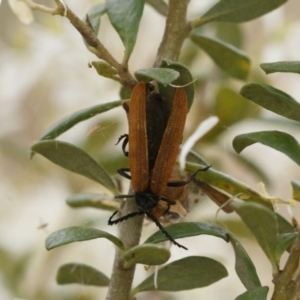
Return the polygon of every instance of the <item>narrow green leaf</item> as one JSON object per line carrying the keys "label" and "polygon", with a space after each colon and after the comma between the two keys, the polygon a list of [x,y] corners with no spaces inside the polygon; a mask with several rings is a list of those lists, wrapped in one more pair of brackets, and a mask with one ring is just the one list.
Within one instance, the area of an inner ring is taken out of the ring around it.
{"label": "narrow green leaf", "polygon": [[279,261],[283,253],[288,250],[293,243],[297,236],[297,233],[295,232],[293,233],[289,233],[279,234],[278,237],[276,252],[277,254],[277,260]]}
{"label": "narrow green leaf", "polygon": [[119,94],[122,100],[125,99],[129,99],[131,98],[132,90],[132,89],[127,87],[121,86],[119,92]]}
{"label": "narrow green leaf", "polygon": [[109,278],[106,275],[92,267],[87,265],[76,263],[69,263],[63,265],[59,268],[56,276],[56,280],[58,284],[70,284],[75,283],[85,285],[99,286],[100,287],[108,286],[109,282]]}
{"label": "narrow green leaf", "polygon": [[[166,59],[164,59],[161,64],[160,67],[162,68],[166,68],[177,71],[180,74],[178,78],[172,82],[172,85],[181,86],[187,85],[184,88],[188,101],[188,110],[191,107],[194,100],[195,88],[193,81],[194,80],[188,68],[184,65],[183,64]],[[165,86],[161,84],[159,84],[159,91],[163,98],[166,99],[172,99],[174,95],[175,89],[175,88],[169,85]]]}
{"label": "narrow green leaf", "polygon": [[[218,117],[223,128],[239,122],[247,118],[253,118],[259,116],[259,111],[256,105],[251,102],[244,99],[241,95],[237,93],[235,89],[232,89],[226,86],[222,86],[216,91],[214,105],[213,111],[214,110],[213,114]],[[217,128],[214,129],[217,130]]]}
{"label": "narrow green leaf", "polygon": [[54,139],[61,135],[63,133],[77,124],[88,119],[93,117],[98,114],[108,111],[114,108],[122,105],[122,101],[113,101],[115,102],[111,102],[98,105],[83,109],[69,115],[58,121],[54,124],[41,136],[39,140]]}
{"label": "narrow green leaf", "polygon": [[241,1],[237,0],[222,0],[217,3],[204,14],[200,19],[201,23],[205,23],[215,21],[224,22],[228,22],[237,23],[249,21],[259,17],[275,9],[286,2],[288,0],[269,0],[265,1],[257,0],[245,0]]}
{"label": "narrow green leaf", "polygon": [[262,131],[260,132],[255,132],[239,135],[234,138],[233,143],[233,147],[237,153],[239,153],[249,146],[256,143],[260,143],[275,149],[285,154],[289,157],[300,166],[300,146],[297,140],[292,136],[286,133],[278,131]]}
{"label": "narrow green leaf", "polygon": [[128,61],[129,58],[133,50],[136,40],[139,27],[140,20],[142,16],[144,5],[144,0],[107,0],[106,3],[107,13],[109,17],[110,21],[115,29],[119,35],[123,43],[125,48],[125,52],[124,61]]}
{"label": "narrow green leaf", "polygon": [[110,200],[109,200],[108,196],[100,194],[92,193],[82,193],[80,194],[76,194],[71,196],[66,199],[67,204],[71,207],[74,208],[91,207],[99,209],[102,209],[110,211],[114,211],[119,209],[119,205],[116,201]]}
{"label": "narrow green leaf", "polygon": [[[105,4],[97,4],[91,7],[91,8],[86,15],[85,19],[85,23],[87,23],[92,29],[96,35],[98,35],[100,24],[101,16],[106,13],[106,9]],[[98,53],[96,49],[88,44],[85,40],[83,37],[83,39],[84,43],[88,50],[93,53],[97,55]]]}
{"label": "narrow green leaf", "polygon": [[[219,123],[208,132],[202,139],[203,142],[214,140],[216,139],[228,129],[226,128],[232,125],[248,118],[255,118],[260,116],[261,109],[257,107],[258,106],[241,96],[236,90],[237,89],[230,88],[226,85],[220,86],[214,95],[214,102],[211,114],[219,118]],[[248,162],[248,168],[250,168],[250,164]],[[235,159],[239,159],[237,155]]]}
{"label": "narrow green leaf", "polygon": [[300,104],[294,99],[289,95],[285,93],[266,84],[249,83],[241,88],[240,94],[244,97],[265,108],[275,113],[295,121],[300,121]]}
{"label": "narrow green leaf", "polygon": [[85,241],[98,238],[103,238],[107,239],[117,246],[119,249],[124,250],[124,246],[122,242],[116,237],[112,235],[107,232],[96,229],[77,226],[75,226],[62,229],[52,233],[47,237],[45,242],[45,246],[47,250],[51,250],[54,248],[59,247],[71,243],[76,242]]}
{"label": "narrow green leaf", "polygon": [[212,284],[220,280],[228,275],[227,271],[222,264],[210,258],[197,256],[192,256],[175,261],[165,266],[158,271],[157,278],[157,289],[154,285],[154,274],[151,275],[132,291],[132,296],[139,292],[152,290],[173,291],[180,291],[204,287]]}
{"label": "narrow green leaf", "polygon": [[165,2],[164,0],[145,0],[145,2],[152,6],[157,12],[164,16],[167,16],[168,10],[168,6]]}
{"label": "narrow green leaf", "polygon": [[143,69],[139,70],[134,73],[135,77],[140,81],[150,82],[150,81],[154,80],[161,84],[165,86],[171,83],[177,78],[178,78],[180,74],[176,71],[171,69],[165,68],[152,68],[148,69]]}
{"label": "narrow green leaf", "polygon": [[244,52],[237,48],[218,39],[209,38],[201,35],[194,30],[190,36],[190,37],[193,42],[198,46],[204,50],[214,61],[217,65],[231,76],[242,80],[246,79],[250,70],[250,60]]}
{"label": "narrow green leaf", "polygon": [[166,263],[169,259],[171,255],[170,251],[164,247],[156,245],[150,244],[142,244],[130,249],[124,253],[125,264],[125,268],[129,268],[135,264],[140,263],[138,264],[151,265],[160,265]]}
{"label": "narrow green leaf", "polygon": [[102,61],[92,61],[91,63],[99,75],[107,78],[111,78],[118,74],[118,73],[117,69],[116,69],[107,63],[108,62]]}
{"label": "narrow green leaf", "polygon": [[230,241],[234,249],[236,259],[235,264],[235,270],[241,281],[247,290],[252,290],[256,288],[261,287],[261,284],[254,265],[251,259],[243,247],[237,239],[235,239],[233,235],[229,234],[230,238]]}
{"label": "narrow green leaf", "polygon": [[190,150],[187,156],[186,160],[191,163],[207,165],[209,165],[208,161],[207,161],[200,155],[192,150]]}
{"label": "narrow green leaf", "polygon": [[235,300],[267,300],[267,296],[269,289],[269,287],[265,286],[263,287],[259,287],[255,289],[248,291],[238,296]]}
{"label": "narrow green leaf", "polygon": [[101,184],[111,191],[115,194],[118,194],[118,191],[114,183],[110,177],[102,167],[91,157],[85,152],[81,149],[73,145],[68,143],[55,140],[45,140],[47,141],[42,141],[35,144],[31,147],[31,150],[38,153],[42,155],[54,163],[70,171],[84,176]]}
{"label": "narrow green leaf", "polygon": [[[175,239],[200,235],[204,234],[209,235],[215,236],[221,238],[227,242],[229,241],[229,237],[227,232],[222,228],[214,224],[205,223],[201,222],[185,222],[181,223],[173,224],[165,228],[170,235]],[[157,243],[168,240],[168,239],[160,230],[149,237],[144,243]]]}
{"label": "narrow green leaf", "polygon": [[244,44],[244,34],[243,29],[239,24],[226,22],[216,22],[214,25],[216,31],[215,32],[215,36],[223,41],[233,45],[238,48],[242,48]]}
{"label": "narrow green leaf", "polygon": [[288,233],[292,233],[294,232],[294,228],[292,224],[286,220],[283,216],[277,213],[275,213],[278,226],[278,234]]}
{"label": "narrow green leaf", "polygon": [[296,181],[292,180],[294,181],[291,181],[293,192],[293,199],[298,200],[296,201],[300,201],[300,182]]}
{"label": "narrow green leaf", "polygon": [[300,61],[279,61],[281,62],[268,63],[264,63],[260,64],[260,66],[265,72],[267,74],[278,72],[280,72],[295,73],[300,74]]}
{"label": "narrow green leaf", "polygon": [[106,13],[106,8],[105,4],[101,3],[102,4],[97,4],[91,7],[92,8],[88,11],[87,15],[89,19],[90,25],[91,25],[93,30],[96,34],[97,35],[99,31],[100,23],[101,16]]}
{"label": "narrow green leaf", "polygon": [[[273,211],[273,205],[268,198],[263,195],[259,194],[256,190],[254,190],[243,182],[240,181],[235,178],[223,173],[218,171],[211,167],[208,171],[203,172],[199,172],[196,177],[196,180],[200,180],[225,192],[234,197],[238,197],[240,199],[247,201],[251,201],[259,203],[267,207]],[[186,172],[192,174],[201,168],[205,167],[205,165],[191,163],[187,163],[185,168]]]}
{"label": "narrow green leaf", "polygon": [[231,205],[247,226],[253,234],[264,252],[270,261],[273,268],[273,272],[277,273],[278,269],[277,258],[276,254],[277,236],[277,226],[276,217],[274,212],[257,203],[245,202],[240,203],[232,200]]}

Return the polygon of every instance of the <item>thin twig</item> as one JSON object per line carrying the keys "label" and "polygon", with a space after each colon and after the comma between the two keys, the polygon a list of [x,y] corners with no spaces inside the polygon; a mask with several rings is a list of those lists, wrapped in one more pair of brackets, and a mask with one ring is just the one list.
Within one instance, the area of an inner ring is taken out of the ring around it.
{"label": "thin twig", "polygon": [[[131,298],[130,295],[132,284],[132,282],[135,270],[135,265],[129,268],[124,268],[124,261],[123,256],[120,250],[116,248],[116,251],[113,268],[106,300],[128,300]],[[120,223],[119,228],[119,237],[124,244],[126,249],[129,249],[139,244],[144,216],[142,215],[127,220]],[[126,202],[122,210],[122,215],[126,215],[139,210],[135,202],[135,200],[130,198]],[[130,194],[134,193],[131,189]]]}
{"label": "thin twig", "polygon": [[32,10],[35,10],[47,13],[53,14],[53,15],[57,14],[58,11],[57,8],[52,8],[42,5],[36,3],[30,0],[20,0],[22,1],[28,5]]}
{"label": "thin twig", "polygon": [[169,11],[167,16],[165,29],[162,41],[159,48],[154,65],[156,67],[160,66],[162,59],[169,59],[173,61],[177,61],[181,50],[182,45],[189,32],[189,27],[187,26],[186,17],[187,7],[190,0],[169,0]]}
{"label": "thin twig", "polygon": [[24,2],[33,10],[45,12],[54,15],[58,15],[65,16],[83,37],[88,45],[92,47],[96,50],[94,53],[97,57],[105,61],[117,70],[120,79],[115,78],[113,79],[120,82],[125,86],[131,88],[136,85],[136,81],[132,75],[128,71],[128,69],[121,64],[116,61],[116,60],[109,52],[100,41],[95,33],[89,25],[85,23],[74,14],[72,10],[68,7],[60,0],[54,0],[58,8],[50,8],[43,5],[39,5],[31,0],[21,0]]}

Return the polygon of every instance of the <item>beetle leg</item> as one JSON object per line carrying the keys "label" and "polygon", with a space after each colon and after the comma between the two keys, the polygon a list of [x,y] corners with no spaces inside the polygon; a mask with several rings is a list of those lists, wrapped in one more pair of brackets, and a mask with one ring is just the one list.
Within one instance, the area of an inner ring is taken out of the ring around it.
{"label": "beetle leg", "polygon": [[117,170],[118,174],[130,180],[131,180],[131,176],[125,172],[130,172],[129,168],[122,168]]}
{"label": "beetle leg", "polygon": [[120,141],[124,139],[124,140],[122,144],[122,148],[124,155],[128,157],[129,153],[129,152],[125,150],[128,143],[128,134],[124,134],[120,136],[116,144],[114,145],[118,145]]}
{"label": "beetle leg", "polygon": [[186,250],[188,250],[187,248],[180,244],[175,241],[172,237],[165,229],[156,218],[152,215],[148,213],[147,214],[147,215],[158,227],[169,240],[175,245]]}

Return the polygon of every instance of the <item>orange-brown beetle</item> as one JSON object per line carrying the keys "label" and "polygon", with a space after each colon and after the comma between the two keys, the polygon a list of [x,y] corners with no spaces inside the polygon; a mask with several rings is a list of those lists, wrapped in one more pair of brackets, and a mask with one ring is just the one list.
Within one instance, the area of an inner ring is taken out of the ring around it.
{"label": "orange-brown beetle", "polygon": [[[154,92],[150,85],[142,82],[137,84],[132,93],[130,107],[128,115],[129,129],[129,135],[124,135],[118,140],[125,139],[123,146],[123,152],[129,156],[129,169],[123,168],[118,170],[119,174],[131,180],[132,187],[135,192],[135,195],[120,195],[115,198],[134,198],[140,211],[131,213],[114,220],[112,220],[117,211],[109,218],[108,224],[113,225],[132,217],[143,214],[146,214],[175,245],[182,248],[188,249],[176,242],[160,223],[156,218],[163,213],[157,208],[160,201],[165,202],[167,208],[164,208],[164,213],[169,212],[170,206],[176,204],[175,200],[164,197],[163,194],[167,187],[182,187],[194,179],[198,171],[206,171],[209,167],[197,170],[188,181],[181,181],[169,182],[178,155],[183,133],[188,108],[186,94],[182,88],[175,89],[173,100],[173,106],[170,115],[166,117],[164,111],[160,95]],[[129,152],[124,151],[128,141],[129,143]],[[130,171],[131,175],[126,172]]]}

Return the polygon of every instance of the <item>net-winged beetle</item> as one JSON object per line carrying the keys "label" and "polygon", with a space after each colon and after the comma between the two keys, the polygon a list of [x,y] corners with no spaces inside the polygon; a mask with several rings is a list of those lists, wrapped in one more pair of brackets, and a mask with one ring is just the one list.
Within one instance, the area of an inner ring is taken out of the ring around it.
{"label": "net-winged beetle", "polygon": [[[180,144],[182,139],[188,108],[186,95],[183,88],[176,88],[173,98],[172,109],[170,115],[166,117],[164,111],[161,97],[158,93],[154,92],[152,85],[141,82],[135,86],[132,95],[128,114],[129,130],[129,135],[123,135],[120,139],[124,138],[123,147],[123,152],[129,156],[129,168],[124,168],[117,170],[119,174],[131,180],[131,184],[135,194],[133,195],[120,195],[115,198],[135,198],[139,211],[121,217],[115,220],[112,219],[118,211],[114,212],[108,222],[109,226],[139,215],[144,214],[156,224],[159,228],[168,238],[172,242],[179,247],[186,249],[187,248],[176,242],[160,223],[152,213],[161,200],[167,204],[167,208],[164,213],[168,212],[171,205],[175,205],[177,201],[161,196],[167,186],[172,187],[178,187],[186,185],[195,177],[198,172],[207,170],[209,167],[197,170],[188,181],[182,181],[168,182],[171,176],[179,151]],[[125,151],[126,146],[129,141],[129,152]],[[131,175],[128,174],[129,170]]]}

